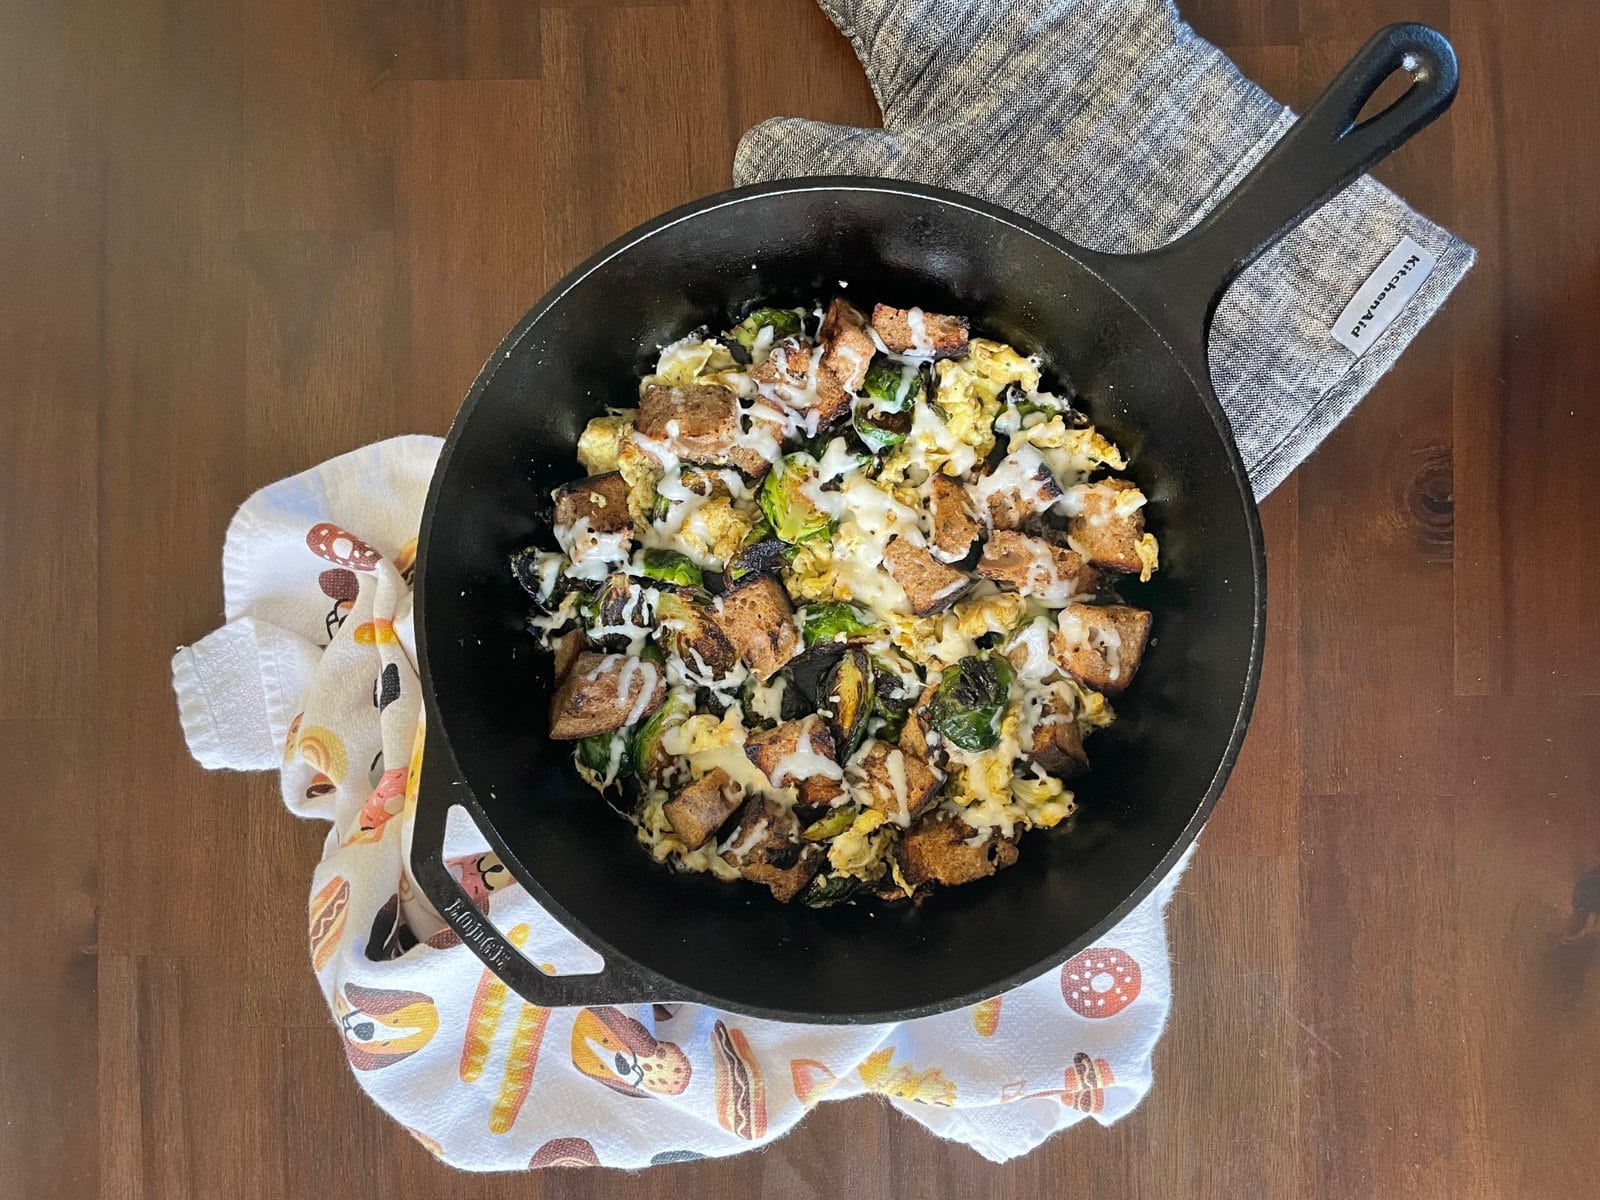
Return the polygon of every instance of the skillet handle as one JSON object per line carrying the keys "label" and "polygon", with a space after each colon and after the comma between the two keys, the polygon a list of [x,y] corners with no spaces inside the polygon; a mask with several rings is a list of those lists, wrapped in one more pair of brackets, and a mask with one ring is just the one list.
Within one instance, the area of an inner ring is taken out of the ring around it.
{"label": "skillet handle", "polygon": [[[1235,277],[1326,201],[1446,111],[1456,95],[1459,77],[1456,53],[1442,34],[1426,25],[1393,24],[1374,34],[1313,104],[1224,199],[1189,232],[1150,253],[1110,260],[1108,273],[1152,318],[1203,381],[1209,377],[1206,342],[1217,305]],[[1409,74],[1413,84],[1385,110],[1357,124],[1358,115],[1387,79],[1398,70]]]}
{"label": "skillet handle", "polygon": [[658,978],[635,964],[610,957],[600,972],[591,974],[551,975],[544,972],[492,926],[444,862],[443,852],[449,809],[461,803],[471,812],[470,793],[461,779],[445,738],[437,731],[437,720],[428,720],[413,826],[410,859],[413,875],[432,906],[488,968],[528,1002],[545,1007],[618,1005],[670,999],[668,987]]}

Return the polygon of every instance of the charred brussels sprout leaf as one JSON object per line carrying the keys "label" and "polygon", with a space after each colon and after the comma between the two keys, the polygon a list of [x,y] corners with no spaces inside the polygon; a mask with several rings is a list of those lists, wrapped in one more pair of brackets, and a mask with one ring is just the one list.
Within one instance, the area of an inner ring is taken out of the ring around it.
{"label": "charred brussels sprout leaf", "polygon": [[965,658],[943,674],[930,707],[931,722],[941,735],[960,748],[973,753],[990,749],[998,742],[999,720],[1008,698],[1013,672],[1008,662],[1002,657],[985,655]]}
{"label": "charred brussels sprout leaf", "polygon": [[570,564],[565,555],[531,546],[512,554],[510,564],[513,575],[526,592],[543,606],[551,606],[559,594],[569,588],[565,586],[565,573]]}
{"label": "charred brussels sprout leaf", "polygon": [[888,413],[901,413],[909,411],[919,397],[923,394],[925,386],[922,373],[880,356],[868,367],[862,391],[873,400],[878,411]]}
{"label": "charred brussels sprout leaf", "polygon": [[802,634],[804,643],[808,648],[821,643],[868,637],[876,634],[878,630],[865,611],[845,601],[825,601],[807,605],[803,611]]}
{"label": "charred brussels sprout leaf", "polygon": [[910,416],[904,413],[875,413],[870,406],[857,405],[853,420],[855,432],[862,442],[876,454],[882,453],[903,442],[908,435],[912,424]]}
{"label": "charred brussels sprout leaf", "polygon": [[859,885],[857,880],[850,876],[818,874],[799,897],[800,902],[806,906],[819,908],[836,904],[849,898],[857,889]]}
{"label": "charred brussels sprout leaf", "polygon": [[728,562],[725,574],[728,583],[737,583],[755,574],[777,574],[795,555],[796,549],[777,537],[764,516],[751,530],[734,556]]}
{"label": "charred brussels sprout leaf", "polygon": [[814,476],[815,464],[809,455],[788,455],[775,464],[762,483],[758,496],[760,508],[777,537],[787,543],[794,545],[826,537],[832,528],[832,521],[803,493],[802,488]]}
{"label": "charred brussels sprout leaf", "polygon": [[729,337],[747,351],[751,350],[762,328],[771,326],[773,342],[801,334],[802,327],[799,315],[791,310],[771,308],[757,308],[729,332]]}
{"label": "charred brussels sprout leaf", "polygon": [[702,569],[686,556],[676,551],[662,548],[652,548],[644,551],[641,570],[646,577],[671,584],[697,588],[703,585],[704,579]]}
{"label": "charred brussels sprout leaf", "polygon": [[866,732],[867,720],[873,708],[875,688],[870,661],[865,653],[859,650],[851,650],[842,656],[825,678],[819,705],[829,714],[827,718],[841,757],[846,757],[858,747]]}
{"label": "charred brussels sprout leaf", "polygon": [[630,741],[629,752],[631,769],[641,780],[649,781],[660,775],[674,759],[662,748],[662,738],[667,731],[686,720],[694,711],[693,701],[682,693],[676,691],[669,694],[665,702],[648,718],[638,726]]}
{"label": "charred brussels sprout leaf", "polygon": [[613,733],[595,735],[578,741],[575,748],[575,760],[580,772],[590,784],[598,789],[607,788],[622,776],[631,773],[633,766],[631,751],[631,729],[624,728]]}
{"label": "charred brussels sprout leaf", "polygon": [[801,835],[804,840],[813,842],[826,841],[850,829],[860,811],[854,804],[845,804],[831,810],[804,828]]}

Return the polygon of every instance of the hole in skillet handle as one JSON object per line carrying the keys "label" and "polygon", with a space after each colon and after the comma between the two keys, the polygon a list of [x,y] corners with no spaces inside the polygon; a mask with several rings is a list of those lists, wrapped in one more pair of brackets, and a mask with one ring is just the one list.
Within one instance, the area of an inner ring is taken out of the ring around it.
{"label": "hole in skillet handle", "polygon": [[[445,865],[443,852],[449,810],[459,804],[482,829],[472,798],[439,727],[436,715],[428,712],[409,863],[420,888],[439,915],[484,964],[528,1002],[545,1007],[617,1005],[676,999],[672,986],[634,962],[578,934],[567,920],[561,922],[605,960],[601,971],[589,974],[548,975],[498,932]],[[505,857],[505,847],[495,846],[495,851]],[[558,920],[561,914],[546,906]]]}
{"label": "hole in skillet handle", "polygon": [[[1458,91],[1459,71],[1454,50],[1440,32],[1422,24],[1393,24],[1376,33],[1236,187],[1188,232],[1164,246],[1143,255],[1098,257],[1094,260],[1111,283],[1162,332],[1199,384],[1209,383],[1207,340],[1212,319],[1222,295],[1241,272],[1335,194],[1361,176],[1448,109]],[[1411,83],[1398,98],[1368,117],[1366,111],[1396,72],[1409,77]]]}

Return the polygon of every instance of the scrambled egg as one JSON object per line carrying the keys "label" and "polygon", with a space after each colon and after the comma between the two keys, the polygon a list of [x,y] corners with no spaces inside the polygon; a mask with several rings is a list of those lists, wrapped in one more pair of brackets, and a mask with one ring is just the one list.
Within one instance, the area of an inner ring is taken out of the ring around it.
{"label": "scrambled egg", "polygon": [[1057,824],[1076,809],[1074,797],[1065,787],[1060,779],[1046,774],[1036,767],[1029,773],[1016,775],[1012,781],[1012,795],[1025,814],[1030,825],[1048,828]]}
{"label": "scrambled egg", "polygon": [[879,879],[886,869],[884,860],[891,843],[892,830],[882,830],[887,818],[881,811],[869,808],[862,811],[850,828],[835,837],[829,846],[829,861],[832,872],[867,881]]}
{"label": "scrambled egg", "polygon": [[685,385],[711,374],[736,371],[739,365],[726,347],[714,339],[702,339],[690,335],[663,348],[659,357],[655,373],[644,377],[641,383],[641,394],[650,387],[662,385]]}
{"label": "scrambled egg", "polygon": [[632,433],[637,412],[630,409],[590,420],[580,436],[577,449],[579,461],[590,475],[605,474],[618,470],[620,450]]}
{"label": "scrambled egg", "polygon": [[755,524],[755,515],[736,508],[726,493],[713,496],[695,508],[684,521],[676,535],[679,547],[692,558],[701,561],[714,561],[719,565],[734,555]]}
{"label": "scrambled egg", "polygon": [[1025,427],[1019,435],[1023,441],[1041,450],[1045,459],[1059,479],[1088,476],[1097,466],[1104,465],[1115,470],[1126,469],[1127,463],[1119,449],[1092,427],[1069,428],[1061,415]]}
{"label": "scrambled egg", "polygon": [[975,338],[968,343],[966,364],[995,397],[1009,384],[1018,383],[1027,392],[1037,392],[1040,384],[1039,362],[1031,358],[1024,358],[1008,345],[987,339]]}
{"label": "scrambled egg", "polygon": [[1146,533],[1141,538],[1136,548],[1136,552],[1141,564],[1140,577],[1141,582],[1148,582],[1158,567],[1159,561],[1159,552],[1157,540],[1153,534]]}
{"label": "scrambled egg", "polygon": [[617,468],[629,486],[628,503],[630,514],[637,523],[647,523],[655,501],[656,486],[663,473],[659,460],[631,439],[623,442],[619,448]]}

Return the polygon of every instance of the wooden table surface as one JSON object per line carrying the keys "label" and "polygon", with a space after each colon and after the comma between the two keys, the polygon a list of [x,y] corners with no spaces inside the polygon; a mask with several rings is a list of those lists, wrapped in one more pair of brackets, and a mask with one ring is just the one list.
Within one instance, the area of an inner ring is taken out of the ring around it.
{"label": "wooden table surface", "polygon": [[1374,27],[1400,17],[1432,21],[1456,41],[1465,82],[1453,113],[1382,169],[1382,178],[1480,247],[1479,267],[1357,413],[1262,507],[1270,558],[1270,632],[1262,693],[1246,752],[1171,912],[1177,998],[1148,1100],[1115,1128],[1081,1127],[1003,1169],[931,1137],[871,1099],[825,1106],[767,1152],[620,1177],[600,1171],[480,1178],[447,1171],[380,1114],[356,1089],[307,966],[303,905],[324,829],[288,816],[269,777],[204,773],[184,752],[168,681],[170,653],[220,622],[219,548],[227,519],[251,490],[337,453],[398,432],[443,430],[485,354],[546,286],[597,245],[661,209],[724,186],[739,132],[775,113],[872,124],[876,107],[848,47],[809,0],[272,0],[30,1],[0,7],[0,732],[7,750],[0,866],[9,913],[0,942],[0,1192],[21,1197],[181,1198],[659,1196],[1161,1196],[1562,1198],[1595,1195],[1600,937],[1572,939],[1574,885],[1600,863],[1600,504],[1600,151],[1599,7],[1589,0],[1193,0],[1189,19],[1285,101],[1304,105]]}

